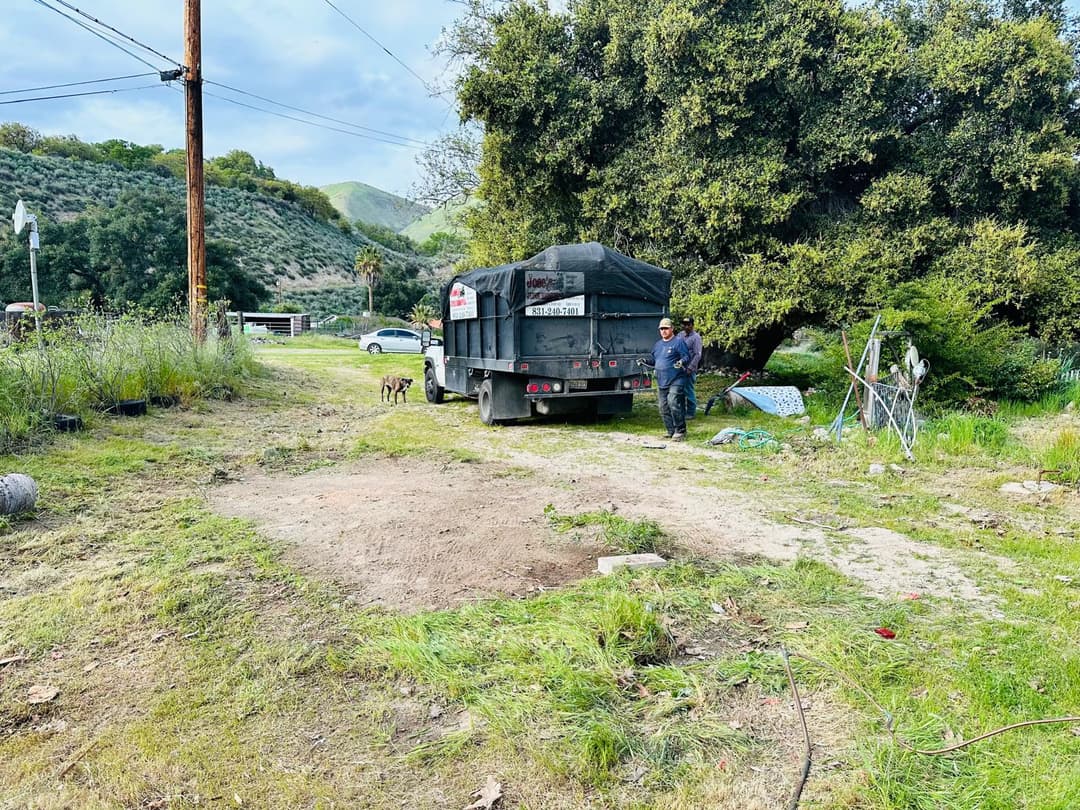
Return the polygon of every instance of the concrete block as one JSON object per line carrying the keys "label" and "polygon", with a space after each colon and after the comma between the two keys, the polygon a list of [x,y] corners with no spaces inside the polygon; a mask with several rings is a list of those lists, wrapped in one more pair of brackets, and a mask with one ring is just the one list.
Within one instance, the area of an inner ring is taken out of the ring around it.
{"label": "concrete block", "polygon": [[619,568],[625,567],[634,568],[641,568],[645,567],[654,568],[666,566],[666,560],[658,555],[651,553],[643,553],[602,557],[598,559],[597,569],[599,573],[607,575]]}

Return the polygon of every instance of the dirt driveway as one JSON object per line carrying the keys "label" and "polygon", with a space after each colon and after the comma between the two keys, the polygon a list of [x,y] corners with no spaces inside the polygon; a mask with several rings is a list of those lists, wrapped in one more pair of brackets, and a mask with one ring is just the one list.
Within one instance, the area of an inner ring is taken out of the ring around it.
{"label": "dirt driveway", "polygon": [[[729,455],[698,440],[672,446],[635,434],[597,431],[586,426],[521,424],[501,429],[484,429],[471,409],[459,408],[460,418],[474,422],[465,433],[478,462],[449,462],[371,454],[361,460],[301,474],[269,471],[251,464],[234,472],[231,481],[211,491],[211,504],[222,514],[253,519],[267,534],[286,542],[289,556],[303,567],[345,585],[356,603],[409,611],[454,606],[462,601],[495,594],[521,595],[587,575],[606,550],[590,533],[559,534],[543,514],[548,503],[563,515],[606,510],[626,518],[655,520],[672,537],[682,554],[724,560],[752,556],[787,562],[801,555],[826,562],[864,584],[867,592],[889,600],[907,593],[959,598],[994,613],[994,604],[965,572],[969,563],[985,564],[989,555],[940,548],[879,527],[867,526],[836,532],[808,524],[778,522],[770,516],[794,513],[802,506],[797,493],[759,495],[744,481],[736,486]],[[311,406],[281,414],[283,434],[296,424],[316,443],[331,435],[350,440],[360,436],[373,419],[439,411],[421,400],[396,411],[374,407],[374,390],[363,392],[351,410]],[[868,485],[836,480],[836,488]],[[554,446],[558,452],[545,453],[530,449]],[[991,559],[996,566],[1007,569],[1007,561]]]}

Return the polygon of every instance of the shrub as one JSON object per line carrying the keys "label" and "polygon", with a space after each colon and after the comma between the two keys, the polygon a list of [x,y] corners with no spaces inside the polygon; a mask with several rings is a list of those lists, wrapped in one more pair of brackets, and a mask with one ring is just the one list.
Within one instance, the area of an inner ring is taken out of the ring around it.
{"label": "shrub", "polygon": [[[1030,363],[1030,346],[1020,343],[1020,329],[992,319],[992,304],[975,302],[975,296],[960,280],[942,276],[933,276],[918,282],[899,284],[882,314],[881,330],[909,335],[923,358],[929,362],[930,370],[922,389],[922,398],[940,405],[956,405],[976,394],[1019,397],[1017,387],[1023,374],[1018,371],[1026,363]],[[869,335],[870,321],[853,328],[852,351],[864,345]],[[1038,374],[1027,382],[1028,389],[1037,387]],[[831,351],[836,362],[841,361],[840,351],[834,347]],[[882,357],[882,374],[888,370],[887,360]]]}

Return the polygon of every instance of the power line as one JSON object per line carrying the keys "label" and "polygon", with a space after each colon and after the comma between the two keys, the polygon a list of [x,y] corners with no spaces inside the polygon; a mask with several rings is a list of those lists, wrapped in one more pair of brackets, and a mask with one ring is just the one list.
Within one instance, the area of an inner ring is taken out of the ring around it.
{"label": "power line", "polygon": [[428,142],[390,132],[380,130],[324,115],[287,104],[246,91],[217,82],[206,80],[205,83],[219,87],[275,105],[283,108],[288,109],[318,118],[369,132],[412,143],[425,147],[432,146]]}
{"label": "power line", "polygon": [[156,71],[153,73],[144,73],[115,77],[43,86],[14,90],[0,91],[0,95],[8,95],[78,86],[110,82],[159,75]]}
{"label": "power line", "polygon": [[148,52],[165,60],[171,63],[183,67],[182,63],[169,57],[111,26],[72,5],[64,0],[54,0],[61,5],[92,21],[97,25],[110,31],[136,45]]}
{"label": "power line", "polygon": [[56,13],[88,31],[99,38],[145,65],[156,71],[157,66],[137,55],[121,45],[111,38],[94,29],[75,18],[52,6],[42,0],[33,0],[38,4]]}
{"label": "power line", "polygon": [[151,84],[137,87],[127,88],[119,88],[104,90],[46,96],[0,101],[0,105],[7,105],[39,101],[97,95],[136,91],[151,88],[157,88],[163,86],[160,84]]}
{"label": "power line", "polygon": [[204,91],[204,95],[219,99],[236,105],[307,125],[387,144],[413,149],[419,149],[423,147],[397,141],[390,140],[349,130],[333,127],[299,118],[233,99]]}
{"label": "power line", "polygon": [[435,92],[424,79],[403,61],[393,53],[377,39],[344,12],[330,0],[323,1],[380,48],[402,67],[418,80],[429,94],[440,97],[445,103],[450,104],[441,94]]}

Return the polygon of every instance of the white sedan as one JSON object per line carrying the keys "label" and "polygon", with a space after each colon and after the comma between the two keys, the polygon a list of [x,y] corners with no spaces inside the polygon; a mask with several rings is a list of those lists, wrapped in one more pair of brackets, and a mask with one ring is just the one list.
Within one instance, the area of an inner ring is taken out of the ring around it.
{"label": "white sedan", "polygon": [[369,333],[361,335],[359,342],[359,349],[367,351],[371,354],[390,353],[422,353],[420,334],[409,329],[388,327]]}

